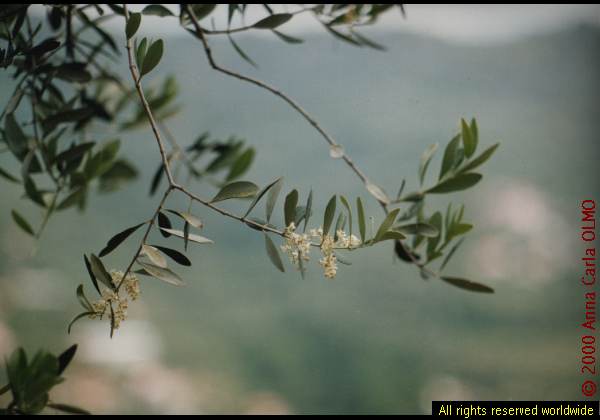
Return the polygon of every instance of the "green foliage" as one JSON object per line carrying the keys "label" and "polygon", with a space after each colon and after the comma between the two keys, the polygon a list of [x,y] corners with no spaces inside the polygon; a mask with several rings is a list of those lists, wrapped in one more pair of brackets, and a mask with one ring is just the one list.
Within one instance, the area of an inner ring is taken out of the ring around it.
{"label": "green foliage", "polygon": [[0,394],[10,391],[12,399],[8,406],[2,410],[5,414],[28,415],[41,413],[44,409],[49,408],[72,414],[89,414],[86,410],[65,404],[55,403],[50,401],[49,393],[54,386],[60,384],[65,379],[61,376],[74,357],[77,347],[73,345],[57,357],[46,351],[40,350],[30,360],[24,349],[20,348],[14,351],[5,363],[6,375],[10,383],[0,388]]}

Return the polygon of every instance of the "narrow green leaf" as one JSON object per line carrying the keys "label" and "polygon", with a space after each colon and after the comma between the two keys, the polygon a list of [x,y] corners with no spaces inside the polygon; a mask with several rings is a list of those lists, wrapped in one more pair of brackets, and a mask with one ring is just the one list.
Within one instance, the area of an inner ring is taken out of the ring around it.
{"label": "narrow green leaf", "polygon": [[15,156],[20,160],[24,159],[27,149],[27,139],[20,126],[15,119],[13,113],[5,115],[4,120],[4,137],[8,147]]}
{"label": "narrow green leaf", "polygon": [[293,221],[294,223],[295,217],[296,209],[298,201],[298,192],[295,188],[286,196],[284,204],[284,215],[285,227],[289,226]]}
{"label": "narrow green leaf", "polygon": [[186,266],[190,266],[192,265],[190,260],[183,254],[176,250],[156,245],[152,246],[156,248],[168,256],[173,260],[179,264]]}
{"label": "narrow green leaf", "polygon": [[173,16],[173,14],[170,10],[163,6],[158,4],[152,4],[147,6],[142,10],[142,14],[147,15],[163,17],[169,16]]}
{"label": "narrow green leaf", "polygon": [[139,27],[141,23],[141,14],[139,13],[130,13],[129,18],[127,21],[125,30],[127,39],[131,39],[135,34],[139,28]]}
{"label": "narrow green leaf", "polygon": [[340,199],[347,211],[348,219],[349,231],[349,235],[352,235],[353,223],[352,212],[351,207],[347,199],[342,195],[340,195]]}
{"label": "narrow green leaf", "polygon": [[57,155],[54,160],[53,164],[57,165],[63,163],[67,163],[74,160],[81,158],[85,153],[93,148],[95,144],[94,142],[88,142],[77,145],[71,147],[65,151]]}
{"label": "narrow green leaf", "polygon": [[187,251],[188,246],[189,242],[190,230],[190,224],[186,221],[184,224],[183,230],[184,238],[184,250]]}
{"label": "narrow green leaf", "polygon": [[498,142],[484,151],[477,157],[471,161],[466,163],[464,167],[459,172],[464,173],[474,169],[479,166],[486,162],[493,154],[500,144]]}
{"label": "narrow green leaf", "polygon": [[98,280],[110,289],[115,291],[116,287],[112,281],[112,276],[108,272],[104,266],[101,260],[94,254],[90,254],[90,258],[91,268],[92,272],[97,280]]}
{"label": "narrow green leaf", "polygon": [[384,233],[377,240],[377,242],[382,242],[388,240],[395,240],[397,241],[406,239],[406,236],[400,232],[393,230],[389,230]]}
{"label": "narrow green leaf", "polygon": [[35,236],[34,230],[31,226],[19,213],[14,210],[13,209],[11,213],[13,219],[18,226],[25,232],[32,236]]}
{"label": "narrow green leaf", "polygon": [[[419,176],[420,184],[422,185],[424,181],[427,169],[438,147],[438,142],[430,146],[426,149],[421,157],[419,171]],[[399,192],[399,197],[401,194]]]}
{"label": "narrow green leaf", "polygon": [[358,218],[359,232],[361,236],[361,240],[363,243],[367,241],[366,234],[366,223],[365,218],[364,209],[361,198],[359,196],[357,199],[357,210]]}
{"label": "narrow green leaf", "polygon": [[481,179],[483,175],[476,173],[462,173],[453,177],[441,182],[435,186],[427,190],[426,193],[434,194],[435,193],[447,193],[464,190],[469,188],[473,186],[478,183]]}
{"label": "narrow green leaf", "polygon": [[273,29],[273,33],[279,37],[279,38],[288,43],[295,44],[299,44],[304,42],[303,40],[280,32]]}
{"label": "narrow green leaf", "polygon": [[257,185],[251,182],[245,181],[238,181],[227,184],[223,187],[211,201],[213,203],[230,199],[237,198],[247,198],[255,196],[259,189]]}
{"label": "narrow green leaf", "polygon": [[474,292],[487,293],[494,293],[494,290],[490,287],[485,285],[461,278],[443,276],[441,279],[450,284],[459,288]]}
{"label": "narrow green leaf", "polygon": [[479,141],[478,128],[475,118],[474,117],[471,121],[470,128],[472,139],[475,145],[475,149],[477,146]]}
{"label": "narrow green leaf", "polygon": [[285,271],[279,252],[277,248],[269,236],[265,232],[265,245],[268,256],[270,260],[277,269],[282,272],[286,272]]}
{"label": "narrow green leaf", "polygon": [[175,273],[169,269],[157,266],[137,259],[137,263],[145,270],[147,274],[160,280],[172,285],[179,286],[183,286],[184,284],[183,280]]}
{"label": "narrow green leaf", "polygon": [[[188,236],[188,240],[196,243],[203,244],[210,244],[214,243],[213,241],[209,239],[202,236],[193,234],[189,234]],[[176,236],[180,238],[185,238],[185,233],[179,230],[162,228],[160,229],[172,235]]]}
{"label": "narrow green leaf", "polygon": [[162,229],[171,229],[172,225],[169,219],[164,213],[160,212],[158,214],[158,224],[160,229],[159,230],[162,236],[166,238],[170,237],[171,235],[167,232],[166,232]]}
{"label": "narrow green leaf", "polygon": [[87,311],[89,312],[84,312],[79,314],[71,320],[71,321],[68,326],[68,334],[70,334],[72,327],[78,320],[82,318],[87,316],[94,315],[94,312],[91,312]]}
{"label": "narrow green leaf", "polygon": [[228,33],[228,38],[235,51],[240,55],[243,59],[254,67],[257,67],[256,63],[252,60],[234,40],[233,37],[231,37]]}
{"label": "narrow green leaf", "polygon": [[59,355],[58,360],[59,364],[58,375],[61,375],[68,366],[72,360],[76,352],[78,347],[77,344],[75,344],[69,347],[69,348]]}
{"label": "narrow green leaf", "polygon": [[243,217],[246,218],[248,215],[258,203],[264,195],[272,189],[276,184],[280,183],[280,182],[282,178],[279,178],[274,181],[266,186],[257,194],[249,207]]}
{"label": "narrow green leaf", "polygon": [[101,295],[101,292],[99,287],[97,281],[96,277],[92,269],[92,267],[87,255],[84,254],[84,260],[86,268],[93,284],[99,295]]}
{"label": "narrow green leaf", "polygon": [[136,62],[138,69],[142,68],[144,64],[144,60],[146,55],[147,45],[147,38],[143,38],[139,45],[136,49]]}
{"label": "narrow green leaf", "polygon": [[226,182],[228,182],[239,177],[245,173],[249,168],[254,160],[255,152],[254,148],[249,148],[238,157],[231,167],[229,172],[226,178]]}
{"label": "narrow green leaf", "polygon": [[81,284],[77,287],[76,294],[78,299],[83,308],[89,311],[93,312],[94,310],[91,304],[87,298],[86,297],[83,290],[83,285]]}
{"label": "narrow green leaf", "polygon": [[144,57],[140,76],[143,76],[153,70],[159,63],[162,57],[163,53],[163,41],[164,40],[160,39],[153,42],[148,49],[148,50]]}
{"label": "narrow green leaf", "polygon": [[476,146],[475,140],[474,140],[469,126],[465,120],[461,118],[461,135],[462,137],[465,156],[468,158],[475,152]]}
{"label": "narrow green leaf", "polygon": [[310,218],[312,214],[312,209],[313,193],[312,189],[311,189],[308,196],[307,201],[305,208],[305,212],[304,223],[303,232],[306,232],[307,226]]}
{"label": "narrow green leaf", "polygon": [[267,17],[259,21],[253,25],[254,28],[261,29],[273,29],[285,23],[291,19],[293,15],[288,13],[282,13],[278,14],[274,14]]}
{"label": "narrow green leaf", "polygon": [[447,254],[442,263],[440,267],[440,271],[442,271],[450,260],[453,255],[462,244],[464,242],[464,238],[463,238],[457,242],[451,249]]}
{"label": "narrow green leaf", "polygon": [[456,135],[448,144],[446,147],[442,161],[441,171],[440,172],[439,179],[441,180],[453,167],[456,159],[457,151],[461,137],[460,135]]}
{"label": "narrow green leaf", "polygon": [[335,215],[337,198],[335,194],[329,201],[326,207],[324,215],[323,228],[323,236],[328,234]]}
{"label": "narrow green leaf", "polygon": [[420,223],[416,223],[401,225],[394,226],[393,229],[408,235],[421,235],[427,237],[437,237],[440,233],[438,229],[434,226],[423,222],[418,222]]}
{"label": "narrow green leaf", "polygon": [[279,178],[272,187],[269,191],[267,198],[266,211],[266,216],[267,222],[270,221],[271,216],[273,212],[276,202],[281,190],[283,183],[283,178]]}
{"label": "narrow green leaf", "polygon": [[112,237],[107,243],[103,250],[99,254],[100,257],[104,257],[111,252],[116,248],[126,239],[140,227],[146,223],[141,223],[135,226],[125,229],[124,231],[120,232]]}
{"label": "narrow green leaf", "polygon": [[379,227],[374,239],[375,243],[382,239],[383,235],[389,230],[395,221],[400,209],[397,208],[388,213],[385,219],[384,219]]}

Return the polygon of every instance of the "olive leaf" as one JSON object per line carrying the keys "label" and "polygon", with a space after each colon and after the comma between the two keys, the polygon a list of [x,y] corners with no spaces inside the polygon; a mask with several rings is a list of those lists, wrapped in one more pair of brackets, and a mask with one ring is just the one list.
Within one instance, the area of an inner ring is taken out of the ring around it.
{"label": "olive leaf", "polygon": [[[203,244],[210,244],[214,243],[213,241],[209,239],[202,236],[193,234],[189,234],[188,236],[188,240],[196,243]],[[173,229],[161,228],[159,228],[163,231],[172,235],[185,239],[185,235],[183,231]]]}
{"label": "olive leaf", "polygon": [[175,273],[169,269],[157,266],[137,259],[136,262],[145,270],[146,274],[165,282],[172,285],[178,286],[182,286],[185,284],[181,278]]}
{"label": "olive leaf", "polygon": [[141,223],[134,226],[126,229],[123,231],[115,235],[109,240],[104,248],[99,254],[100,257],[104,257],[115,249],[125,240],[140,227],[146,223]]}
{"label": "olive leaf", "polygon": [[446,282],[456,287],[474,292],[487,293],[494,293],[494,289],[488,286],[465,279],[461,278],[453,277],[442,276],[441,279]]}
{"label": "olive leaf", "polygon": [[335,194],[329,201],[326,207],[324,215],[323,228],[323,237],[328,234],[335,215],[337,198]]}
{"label": "olive leaf", "polygon": [[269,236],[265,232],[265,244],[266,250],[270,260],[277,269],[282,272],[286,272],[285,271],[279,252],[277,248]]}
{"label": "olive leaf", "polygon": [[291,19],[293,15],[289,13],[282,13],[278,14],[273,14],[255,23],[252,27],[259,29],[273,29],[285,23]]}
{"label": "olive leaf", "polygon": [[19,214],[16,210],[12,210],[11,214],[13,219],[18,226],[24,231],[30,235],[35,236],[34,230],[24,217]]}
{"label": "olive leaf", "polygon": [[268,192],[266,208],[266,216],[267,222],[270,221],[271,216],[275,206],[276,202],[281,190],[283,183],[283,178],[279,178],[274,184],[272,188]]}
{"label": "olive leaf", "polygon": [[483,175],[476,173],[462,173],[439,183],[430,189],[426,190],[426,193],[434,194],[441,193],[447,193],[464,190],[469,188],[473,186],[478,183],[481,179]]}
{"label": "olive leaf", "polygon": [[233,182],[226,185],[219,191],[211,201],[213,203],[230,199],[237,198],[247,198],[255,196],[259,189],[257,185],[251,182],[245,181],[236,181],[238,182]]}
{"label": "olive leaf", "polygon": [[173,249],[160,246],[156,245],[151,245],[155,248],[156,248],[166,255],[179,264],[186,266],[192,266],[191,262],[185,255],[178,251]]}
{"label": "olive leaf", "polygon": [[298,201],[298,192],[295,188],[286,196],[284,204],[284,216],[285,226],[289,226],[295,219],[296,209]]}
{"label": "olive leaf", "polygon": [[155,265],[162,268],[167,268],[167,262],[165,258],[158,249],[150,245],[142,244],[141,254],[144,255]]}
{"label": "olive leaf", "polygon": [[274,187],[278,184],[281,185],[280,182],[283,179],[280,177],[266,186],[257,194],[249,207],[243,217],[245,219],[248,215],[267,192],[268,192]]}

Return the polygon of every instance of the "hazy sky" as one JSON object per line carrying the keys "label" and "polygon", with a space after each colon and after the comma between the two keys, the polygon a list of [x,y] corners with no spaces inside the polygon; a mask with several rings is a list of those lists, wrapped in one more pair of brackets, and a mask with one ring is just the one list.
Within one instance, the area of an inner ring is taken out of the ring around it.
{"label": "hazy sky", "polygon": [[[423,4],[413,5],[406,5],[407,19],[402,19],[399,10],[388,11],[376,27],[390,31],[405,31],[432,35],[457,42],[477,43],[504,42],[525,35],[558,30],[579,23],[591,23],[600,26],[600,5],[561,5],[557,4],[541,5],[453,5],[443,4],[439,5]],[[291,35],[324,30],[309,14],[297,15],[285,25],[285,32]],[[264,9],[255,6],[250,8],[246,17],[246,23],[250,23],[264,16]],[[158,18],[152,18],[152,23],[162,23],[161,30],[182,33],[173,25],[166,25]],[[226,13],[224,8],[213,15],[220,17],[215,20],[216,27],[224,26]],[[296,5],[280,5],[282,11],[286,6],[295,11]],[[132,5],[131,10],[140,10],[144,5]],[[209,21],[204,23],[210,25]]]}

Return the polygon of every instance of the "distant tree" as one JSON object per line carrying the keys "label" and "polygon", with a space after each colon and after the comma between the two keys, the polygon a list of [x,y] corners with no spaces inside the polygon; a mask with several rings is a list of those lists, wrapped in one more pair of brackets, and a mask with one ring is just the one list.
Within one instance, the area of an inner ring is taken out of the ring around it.
{"label": "distant tree", "polygon": [[[139,295],[138,275],[151,276],[175,286],[184,282],[168,265],[168,260],[184,266],[192,265],[185,253],[190,243],[211,245],[214,241],[193,232],[204,227],[201,219],[190,212],[194,202],[263,234],[267,257],[280,272],[286,271],[281,251],[288,256],[291,266],[303,275],[312,253],[317,252],[325,277],[335,278],[339,263],[348,264],[344,254],[391,241],[396,255],[403,261],[416,267],[423,278],[438,278],[451,285],[475,292],[494,292],[490,287],[442,272],[472,226],[464,220],[464,206],[448,205],[445,211],[426,212],[427,196],[452,193],[473,187],[483,177],[474,171],[489,159],[499,145],[495,144],[476,155],[479,139],[477,122],[461,119],[459,129],[444,149],[441,168],[432,185],[425,185],[427,171],[438,145],[428,146],[420,159],[417,190],[405,192],[405,179],[394,196],[372,181],[313,116],[282,91],[264,82],[221,66],[214,56],[208,39],[224,35],[242,59],[255,66],[251,56],[233,40],[238,32],[268,31],[290,45],[304,42],[281,31],[285,24],[301,13],[310,15],[332,36],[353,46],[386,49],[360,32],[362,27],[375,24],[380,16],[396,8],[404,16],[404,6],[385,4],[352,4],[296,6],[230,4],[226,6],[180,4],[176,9],[156,4],[145,7],[141,13],[133,13],[124,5],[45,5],[46,16],[34,13],[28,4],[2,5],[0,15],[0,66],[12,74],[12,92],[0,116],[0,139],[2,151],[11,153],[20,170],[19,176],[0,167],[0,177],[22,187],[24,196],[41,211],[41,219],[33,223],[13,209],[13,221],[27,234],[39,238],[53,213],[74,207],[84,211],[89,194],[112,192],[139,175],[129,158],[119,151],[119,139],[98,139],[90,127],[108,127],[120,133],[141,126],[149,127],[154,137],[161,162],[149,184],[151,197],[161,189],[163,194],[149,218],[112,236],[101,251],[84,255],[84,262],[97,298],[89,300],[81,284],[75,292],[84,310],[69,325],[82,318],[109,319],[111,336],[125,319],[129,303]],[[252,165],[256,150],[235,136],[223,142],[202,132],[190,146],[183,147],[171,133],[166,122],[178,112],[176,78],[167,75],[161,83],[143,84],[151,75],[157,75],[165,47],[164,40],[135,37],[145,15],[160,16],[167,24],[180,26],[200,43],[212,69],[275,94],[307,121],[322,137],[332,159],[343,160],[384,212],[376,225],[374,216],[365,214],[361,197],[351,200],[339,194],[331,197],[323,211],[312,208],[313,192],[302,198],[294,188],[283,195],[283,226],[271,220],[284,181],[274,173],[272,182],[262,186],[242,178]],[[103,259],[137,231],[142,234],[124,271],[107,271]],[[37,412],[45,407],[47,391],[29,410],[21,409],[14,374],[4,391],[13,390],[14,400],[9,410]],[[183,243],[183,251],[150,244],[152,232]],[[188,188],[190,180],[206,182],[219,189],[210,199]],[[112,36],[103,26],[110,19],[122,20],[124,38]],[[187,196],[190,204],[186,209],[168,208],[167,201],[172,194]],[[112,70],[112,62],[128,61],[131,78],[125,81]],[[24,353],[15,353],[6,367],[14,372],[17,365],[27,370]],[[217,13],[226,13],[227,27],[209,29],[208,24]],[[238,214],[219,207],[220,201],[242,199]],[[261,8],[265,17],[246,24],[248,9]],[[260,203],[265,205],[263,216],[256,216]],[[174,220],[181,222],[182,229],[174,228]],[[49,368],[56,367],[46,355]],[[437,270],[431,264],[440,261]]]}

